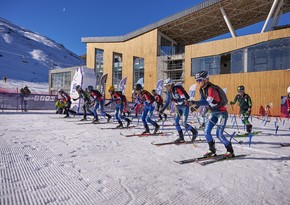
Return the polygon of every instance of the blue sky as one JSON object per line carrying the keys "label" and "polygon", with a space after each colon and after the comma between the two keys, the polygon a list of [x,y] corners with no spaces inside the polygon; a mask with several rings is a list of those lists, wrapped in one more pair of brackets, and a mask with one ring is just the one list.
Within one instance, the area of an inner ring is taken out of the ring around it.
{"label": "blue sky", "polygon": [[[133,31],[191,7],[204,1],[205,0],[148,0],[144,1],[132,0],[115,1],[111,0],[102,1],[98,0],[51,0],[47,1],[31,0],[1,0],[0,13],[0,17],[10,21],[15,24],[50,38],[63,45],[68,49],[77,54],[81,55],[86,53],[86,45],[80,42],[82,37],[113,36],[123,35]],[[238,35],[260,32],[263,26],[263,22],[237,31]],[[279,25],[290,24],[290,14],[286,14],[281,19]],[[231,37],[227,34],[222,37]]]}

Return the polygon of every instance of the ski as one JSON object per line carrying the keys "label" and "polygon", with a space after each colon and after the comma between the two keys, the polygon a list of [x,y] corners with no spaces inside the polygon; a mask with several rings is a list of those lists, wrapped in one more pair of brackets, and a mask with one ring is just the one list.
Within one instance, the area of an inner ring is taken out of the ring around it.
{"label": "ski", "polygon": [[250,133],[251,135],[252,133],[252,137],[253,136],[257,135],[263,132],[261,131],[256,131],[249,133],[237,134],[234,136],[235,138],[240,137],[248,137]]}
{"label": "ski", "polygon": [[207,140],[201,139],[196,139],[194,142],[190,141],[178,142],[172,141],[168,142],[164,142],[156,143],[152,142],[151,144],[157,146],[172,145],[181,145],[188,144],[192,144],[196,142],[204,142]]}
{"label": "ski", "polygon": [[290,145],[290,143],[281,143],[279,144],[283,147],[289,147]]}
{"label": "ski", "polygon": [[91,125],[96,124],[94,125],[99,124],[108,124],[105,122],[100,122],[96,123],[92,122],[84,122],[82,123],[75,123],[78,125],[91,124]]}
{"label": "ski", "polygon": [[170,135],[173,133],[171,132],[165,132],[151,133],[147,133],[145,134],[141,133],[125,134],[124,134],[120,132],[120,135],[127,137],[136,137],[134,136],[139,137],[154,136],[161,136]]}
{"label": "ski", "polygon": [[233,157],[231,157],[229,158],[222,155],[223,156],[218,156],[208,160],[197,160],[196,162],[199,164],[204,166],[210,164],[221,161],[228,160],[235,160],[233,159],[244,157],[248,155],[236,155]]}
{"label": "ski", "polygon": [[104,127],[98,128],[102,130],[107,130],[120,129],[129,129],[137,127],[134,125],[132,125],[128,127]]}
{"label": "ski", "polygon": [[213,156],[209,157],[205,157],[201,156],[203,157],[193,158],[188,159],[177,161],[178,160],[173,161],[179,164],[185,164],[199,161],[212,159],[214,158],[221,157],[224,155],[222,154],[220,155]]}

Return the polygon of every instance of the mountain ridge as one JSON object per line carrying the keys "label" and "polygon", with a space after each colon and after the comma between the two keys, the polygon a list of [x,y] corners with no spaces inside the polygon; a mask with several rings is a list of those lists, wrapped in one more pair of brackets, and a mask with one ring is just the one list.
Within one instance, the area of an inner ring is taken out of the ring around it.
{"label": "mountain ridge", "polygon": [[11,22],[0,17],[0,77],[5,76],[9,79],[20,80],[34,82],[48,82],[49,70],[57,68],[64,68],[84,65],[85,61],[79,56],[65,48],[62,44],[58,43],[47,37],[14,24]]}

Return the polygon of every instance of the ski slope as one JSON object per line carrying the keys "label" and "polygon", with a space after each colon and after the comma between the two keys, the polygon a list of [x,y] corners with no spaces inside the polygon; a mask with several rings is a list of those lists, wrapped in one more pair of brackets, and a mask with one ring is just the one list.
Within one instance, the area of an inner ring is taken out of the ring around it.
{"label": "ski slope", "polygon": [[[119,205],[158,204],[187,205],[198,204],[216,205],[251,204],[269,204],[282,205],[290,203],[290,147],[280,147],[281,142],[290,142],[290,119],[281,119],[272,118],[268,124],[253,117],[253,130],[263,132],[259,135],[253,136],[251,146],[248,145],[248,138],[236,138],[245,142],[241,145],[233,141],[233,146],[236,154],[246,154],[246,157],[218,162],[204,166],[194,163],[180,165],[173,161],[202,156],[208,149],[206,142],[197,142],[195,146],[191,144],[155,146],[151,142],[165,142],[173,140],[177,137],[172,118],[165,122],[162,132],[173,132],[175,135],[139,137],[124,137],[119,133],[141,133],[144,129],[141,123],[134,119],[135,128],[118,130],[100,130],[101,127],[115,127],[118,123],[100,124],[92,124],[88,122],[80,122],[81,116],[64,120],[63,115],[55,115],[54,111],[40,112],[29,111],[25,113],[10,111],[12,112],[0,112],[0,194],[0,205],[38,204],[94,204]],[[217,154],[225,153],[225,148],[217,140]],[[231,127],[232,122],[229,118],[227,132],[232,133],[237,130]],[[243,125],[238,117],[239,130],[243,131]],[[190,117],[189,122],[193,122],[198,127],[197,120]],[[280,128],[275,136],[275,124]],[[203,139],[203,131],[199,131],[199,138]]]}

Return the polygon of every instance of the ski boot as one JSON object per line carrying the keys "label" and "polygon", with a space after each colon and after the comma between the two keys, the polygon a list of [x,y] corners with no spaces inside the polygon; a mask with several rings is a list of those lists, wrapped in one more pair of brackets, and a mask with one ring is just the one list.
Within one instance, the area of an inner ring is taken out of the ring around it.
{"label": "ski boot", "polygon": [[144,134],[149,134],[150,132],[148,125],[145,125],[145,131],[141,133]]}
{"label": "ski boot", "polygon": [[156,123],[155,128],[153,134],[156,134],[159,130],[160,126]]}
{"label": "ski boot", "polygon": [[84,117],[84,118],[79,121],[87,121],[86,117]]}
{"label": "ski boot", "polygon": [[165,113],[164,115],[164,121],[168,120],[167,119],[167,115]]}
{"label": "ski boot", "polygon": [[208,153],[207,151],[204,155],[204,157],[208,158],[207,157],[217,156],[216,155],[215,141],[210,141],[212,142],[208,142],[209,146],[209,148]]}
{"label": "ski boot", "polygon": [[127,127],[129,127],[131,122],[131,120],[127,118],[125,120],[127,123]]}
{"label": "ski boot", "polygon": [[92,123],[96,124],[100,123],[99,122],[98,118],[94,118],[92,122]]}
{"label": "ski boot", "polygon": [[190,131],[192,132],[192,136],[191,141],[194,142],[198,135],[198,131],[194,128]]}
{"label": "ski boot", "polygon": [[122,121],[117,122],[120,124],[115,128],[123,128],[123,124]]}
{"label": "ski boot", "polygon": [[107,123],[110,122],[111,118],[112,118],[111,115],[107,114],[106,113],[107,119]]}
{"label": "ski boot", "polygon": [[185,142],[184,137],[182,130],[180,130],[178,131],[179,135],[179,139],[178,137],[174,142],[176,143],[180,143]]}
{"label": "ski boot", "polygon": [[233,151],[232,145],[230,142],[229,145],[225,146],[227,150],[227,151],[224,155],[224,157],[229,158],[231,158],[235,156],[234,153],[234,149]]}
{"label": "ski boot", "polygon": [[252,125],[250,124],[248,125],[246,125],[246,133],[248,133],[248,134],[252,132]]}

